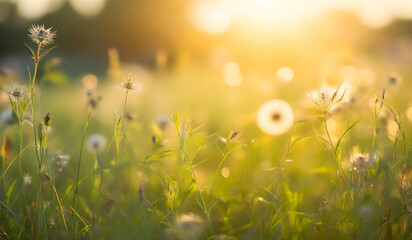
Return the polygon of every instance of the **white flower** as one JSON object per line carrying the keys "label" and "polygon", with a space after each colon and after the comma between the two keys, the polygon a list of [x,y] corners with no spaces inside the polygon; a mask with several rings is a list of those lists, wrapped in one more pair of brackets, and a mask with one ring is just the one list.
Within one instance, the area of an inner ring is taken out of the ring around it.
{"label": "white flower", "polygon": [[128,91],[133,92],[138,91],[143,89],[140,87],[135,83],[131,81],[131,74],[129,74],[127,78],[124,81],[120,82],[118,86],[127,90]]}
{"label": "white flower", "polygon": [[87,145],[87,148],[90,152],[95,153],[102,151],[105,148],[106,144],[106,139],[103,135],[99,134],[94,134],[89,137]]}
{"label": "white flower", "polygon": [[284,133],[289,130],[292,126],[294,122],[294,113],[289,104],[282,100],[276,99],[272,99],[261,106],[258,111],[257,118],[257,124],[262,131],[268,134],[273,135],[279,135]]}
{"label": "white flower", "polygon": [[30,34],[28,34],[31,40],[38,45],[43,46],[45,46],[50,44],[53,42],[56,35],[56,32],[51,30],[53,29],[51,28],[45,28],[44,25],[38,26],[40,25],[33,25],[28,28],[29,33]]}
{"label": "white flower", "polygon": [[316,104],[319,110],[323,113],[328,113],[333,106],[342,100],[345,94],[345,91],[339,91],[339,87],[338,89],[327,87],[322,87],[321,89],[314,91],[310,91],[306,94],[309,99],[314,103]]}
{"label": "white flower", "polygon": [[27,93],[24,86],[17,84],[14,84],[7,86],[6,91],[11,98],[17,101],[20,101],[27,96]]}
{"label": "white flower", "polygon": [[32,178],[27,172],[23,177],[23,179],[24,185],[28,185],[31,184],[32,180]]}
{"label": "white flower", "polygon": [[375,162],[375,156],[370,154],[371,153],[363,153],[365,154],[360,153],[356,153],[352,155],[351,161],[352,165],[352,169],[355,171],[362,172],[372,167]]}
{"label": "white flower", "polygon": [[67,154],[62,153],[60,152],[55,155],[53,159],[54,159],[55,163],[58,168],[59,171],[62,171],[63,169],[67,164],[70,159],[70,156]]}

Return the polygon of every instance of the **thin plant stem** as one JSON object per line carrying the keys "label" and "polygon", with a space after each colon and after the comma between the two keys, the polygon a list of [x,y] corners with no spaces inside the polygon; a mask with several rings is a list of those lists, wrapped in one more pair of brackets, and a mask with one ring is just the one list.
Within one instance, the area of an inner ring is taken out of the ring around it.
{"label": "thin plant stem", "polygon": [[75,187],[75,191],[73,196],[72,205],[73,210],[75,206],[75,201],[78,191],[78,187],[80,171],[81,164],[83,151],[84,141],[87,128],[88,124],[90,119],[91,113],[89,112],[87,119],[85,123],[85,125],[83,135],[82,137],[80,150],[78,166],[77,171],[76,183]]}

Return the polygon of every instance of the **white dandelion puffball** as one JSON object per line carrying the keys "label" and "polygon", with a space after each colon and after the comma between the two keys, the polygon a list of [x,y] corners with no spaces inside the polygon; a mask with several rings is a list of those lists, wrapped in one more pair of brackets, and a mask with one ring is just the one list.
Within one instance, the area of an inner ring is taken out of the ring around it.
{"label": "white dandelion puffball", "polygon": [[292,126],[294,122],[294,113],[292,109],[288,103],[282,100],[276,99],[272,99],[265,103],[259,108],[257,116],[257,124],[262,131],[268,134],[273,135],[279,135],[284,133],[288,131]]}
{"label": "white dandelion puffball", "polygon": [[106,145],[106,139],[103,135],[99,134],[94,134],[90,136],[87,143],[87,149],[91,152],[96,153],[101,151],[104,150],[104,149]]}

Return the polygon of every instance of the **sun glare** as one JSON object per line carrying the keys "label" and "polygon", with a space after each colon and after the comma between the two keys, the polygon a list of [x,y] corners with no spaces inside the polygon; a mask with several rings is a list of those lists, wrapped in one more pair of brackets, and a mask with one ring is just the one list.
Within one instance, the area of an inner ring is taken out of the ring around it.
{"label": "sun glare", "polygon": [[199,29],[211,34],[218,34],[224,32],[228,28],[231,21],[231,17],[228,13],[219,3],[203,2],[197,2],[192,6],[190,15],[193,23]]}

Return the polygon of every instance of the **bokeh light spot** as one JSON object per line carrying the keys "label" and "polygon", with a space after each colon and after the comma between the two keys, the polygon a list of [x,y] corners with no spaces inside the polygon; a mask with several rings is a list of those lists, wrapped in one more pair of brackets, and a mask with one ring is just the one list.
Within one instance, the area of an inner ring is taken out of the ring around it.
{"label": "bokeh light spot", "polygon": [[224,8],[217,3],[205,2],[197,2],[192,6],[191,11],[191,16],[193,24],[199,29],[211,34],[218,34],[224,32],[228,27],[231,21],[231,16],[226,12]]}
{"label": "bokeh light spot", "polygon": [[292,69],[288,67],[284,66],[286,67],[282,67],[279,69],[278,70],[276,74],[279,80],[283,82],[288,82],[292,80],[294,76],[294,73]]}
{"label": "bokeh light spot", "polygon": [[227,84],[230,86],[238,86],[242,83],[243,79],[243,78],[240,72],[240,68],[238,64],[235,62],[230,62],[226,64],[225,65],[222,72],[224,80],[226,84]]}
{"label": "bokeh light spot", "polygon": [[76,10],[79,14],[87,16],[92,16],[96,15],[102,11],[105,5],[106,1],[104,0],[69,0],[70,5]]}

